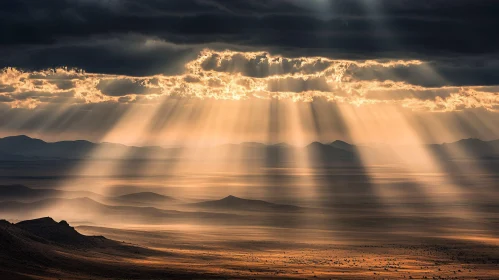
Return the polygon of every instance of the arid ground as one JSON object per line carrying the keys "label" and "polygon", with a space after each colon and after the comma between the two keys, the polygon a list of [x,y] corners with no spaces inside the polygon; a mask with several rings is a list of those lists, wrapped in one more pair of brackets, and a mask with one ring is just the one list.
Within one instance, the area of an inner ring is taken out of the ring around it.
{"label": "arid ground", "polygon": [[[11,223],[50,216],[57,222],[64,219],[79,233],[90,236],[104,236],[110,243],[83,245],[71,241],[63,242],[50,236],[38,237],[39,232],[17,232],[16,225],[5,223],[15,230],[7,230],[2,240],[0,270],[5,279],[314,279],[497,279],[499,271],[499,256],[497,188],[497,172],[479,174],[472,173],[420,174],[404,173],[395,168],[373,168],[370,172],[354,167],[323,170],[308,176],[299,175],[297,170],[273,169],[268,173],[199,173],[195,175],[88,177],[66,177],[58,175],[60,167],[40,164],[31,166],[29,171],[5,162],[2,168],[9,171],[0,190],[3,201],[0,205],[2,216]],[[301,196],[301,191],[307,183],[316,193]],[[447,183],[455,193],[441,192]],[[453,182],[442,179],[449,174],[454,174]],[[473,184],[468,184],[468,178],[474,178]]]}

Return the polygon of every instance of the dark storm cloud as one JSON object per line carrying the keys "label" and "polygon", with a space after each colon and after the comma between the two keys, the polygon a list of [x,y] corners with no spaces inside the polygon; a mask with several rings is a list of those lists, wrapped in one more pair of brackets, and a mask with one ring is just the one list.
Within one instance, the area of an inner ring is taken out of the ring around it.
{"label": "dark storm cloud", "polygon": [[201,48],[185,47],[179,46],[154,39],[146,38],[142,36],[133,36],[129,35],[124,37],[104,38],[90,38],[86,41],[81,39],[45,45],[29,45],[0,47],[4,51],[0,56],[0,67],[18,67],[23,69],[32,70],[61,67],[79,68],[92,73],[121,74],[137,76],[159,74],[171,75],[183,72],[183,66],[185,62],[194,58]]}
{"label": "dark storm cloud", "polygon": [[460,58],[456,69],[466,69],[459,72],[453,68],[443,69],[445,78],[454,84],[463,79],[465,84],[496,84],[496,75],[479,75],[481,66],[477,68],[473,61],[483,61],[495,56],[499,46],[499,37],[495,35],[499,22],[499,2],[491,0],[461,0],[405,1],[381,0],[376,1],[358,0],[332,0],[328,1],[298,0],[249,1],[245,0],[174,0],[170,1],[118,0],[101,1],[95,0],[20,0],[0,2],[0,45],[0,67],[18,67],[28,69],[37,69],[64,66],[81,68],[89,72],[132,75],[175,74],[183,70],[182,63],[191,59],[204,47],[261,50],[293,57],[318,55],[337,58],[359,59],[370,58],[394,58],[431,60],[438,64],[440,60]]}

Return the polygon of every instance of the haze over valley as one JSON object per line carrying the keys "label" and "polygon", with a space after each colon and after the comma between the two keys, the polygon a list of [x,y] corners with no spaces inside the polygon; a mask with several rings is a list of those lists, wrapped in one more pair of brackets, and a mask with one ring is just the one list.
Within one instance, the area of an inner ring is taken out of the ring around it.
{"label": "haze over valley", "polygon": [[499,43],[499,1],[484,0],[96,0],[2,0],[0,10],[0,280],[21,280],[282,279],[499,279]]}
{"label": "haze over valley", "polygon": [[[499,227],[497,198],[497,142],[466,139],[452,143],[427,145],[445,169],[438,173],[420,165],[406,164],[396,156],[384,157],[385,161],[372,166],[361,165],[360,150],[387,154],[388,146],[355,146],[339,140],[329,144],[313,143],[303,147],[249,143],[206,147],[210,154],[220,155],[204,163],[205,157],[186,152],[190,156],[164,157],[146,158],[148,149],[169,153],[169,148],[145,148],[77,141],[50,143],[24,136],[0,138],[0,146],[6,157],[1,160],[0,214],[6,220],[2,225],[3,257],[13,256],[14,248],[24,248],[0,268],[1,273],[13,279],[35,279],[39,276],[68,277],[76,272],[82,280],[92,276],[97,279],[137,277],[141,279],[168,275],[174,278],[201,279],[221,276],[231,278],[320,278],[343,277],[360,279],[413,277],[417,279],[426,277],[493,278],[499,259],[497,253]],[[113,147],[134,155],[129,158],[89,158],[81,143],[94,149]],[[310,164],[303,165],[293,161],[302,150],[309,151]],[[16,259],[29,262],[28,267],[14,270]],[[392,146],[389,155],[399,154],[408,147]],[[90,271],[81,271],[81,258],[85,258],[85,265],[95,267]],[[194,167],[189,170],[178,171],[179,162]],[[105,237],[85,240],[80,234]],[[126,263],[134,265],[125,271],[118,268]],[[215,168],[211,165],[220,161],[230,163]],[[100,166],[81,171],[81,165]],[[44,270],[48,267],[58,267],[49,273]],[[167,271],[157,266],[168,265]],[[475,157],[464,157],[472,152]],[[69,225],[77,230],[68,231]]]}

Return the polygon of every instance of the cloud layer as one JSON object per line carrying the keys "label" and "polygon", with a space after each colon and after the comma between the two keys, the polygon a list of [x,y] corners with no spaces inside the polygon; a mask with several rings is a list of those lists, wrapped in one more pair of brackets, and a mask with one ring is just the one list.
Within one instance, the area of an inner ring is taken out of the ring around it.
{"label": "cloud layer", "polygon": [[153,103],[166,96],[226,99],[279,98],[307,101],[317,98],[352,104],[394,103],[417,111],[453,111],[474,107],[496,112],[498,106],[499,62],[499,37],[495,35],[499,22],[499,2],[490,0],[435,0],[431,1],[353,0],[272,0],[258,1],[236,0],[175,0],[171,1],[113,0],[104,1],[90,0],[20,0],[3,3],[0,15],[0,63],[0,102],[12,108],[33,108],[46,104],[106,103]]}
{"label": "cloud layer", "polygon": [[[24,71],[14,68],[6,68],[0,72],[0,102],[6,103],[14,108],[33,108],[41,104],[54,103],[68,104],[113,102],[130,103],[157,103],[164,97],[189,97],[240,100],[254,98],[288,98],[298,101],[310,102],[315,98],[322,98],[332,101],[357,105],[383,103],[397,104],[415,110],[438,111],[454,111],[469,108],[484,108],[493,112],[499,108],[499,86],[457,86],[447,85],[445,79],[438,76],[430,63],[418,60],[336,60],[323,57],[291,57],[275,56],[265,52],[216,51],[205,49],[197,57],[183,65],[181,74],[173,75],[133,76],[109,74],[89,73],[79,70],[63,68],[35,71]],[[424,86],[429,83],[424,77],[431,77],[432,81],[437,81],[439,86]],[[404,77],[400,72],[412,73]]]}
{"label": "cloud layer", "polygon": [[[65,66],[82,69],[94,73],[121,74],[134,76],[177,73],[177,65],[192,59],[204,48],[219,50],[229,49],[237,51],[263,51],[288,57],[319,56],[340,59],[412,59],[453,62],[458,58],[461,66],[489,69],[476,64],[496,57],[499,46],[499,38],[495,35],[498,25],[499,2],[491,0],[422,1],[364,0],[275,0],[256,1],[236,0],[172,0],[168,1],[116,0],[99,1],[95,0],[19,0],[3,3],[0,12],[0,25],[4,27],[0,31],[0,67],[12,67],[35,70]],[[482,79],[490,82],[490,76]]]}

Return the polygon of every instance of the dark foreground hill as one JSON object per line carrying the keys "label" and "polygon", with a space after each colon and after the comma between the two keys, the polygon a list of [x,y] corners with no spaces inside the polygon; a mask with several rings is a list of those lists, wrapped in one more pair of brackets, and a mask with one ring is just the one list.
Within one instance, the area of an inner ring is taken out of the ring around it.
{"label": "dark foreground hill", "polygon": [[56,222],[56,221],[49,217],[23,221],[13,225],[19,228],[45,240],[49,242],[61,245],[66,245],[80,247],[109,246],[116,245],[116,243],[101,236],[86,236],[79,233],[65,221]]}
{"label": "dark foreground hill", "polygon": [[0,279],[16,280],[21,279],[166,279],[192,279],[195,274],[178,271],[173,271],[166,268],[160,270],[140,264],[131,265],[132,262],[140,263],[141,259],[148,257],[157,257],[166,258],[172,255],[165,253],[111,240],[101,236],[86,236],[79,233],[65,221],[57,222],[50,218],[41,218],[21,222],[14,224],[4,220],[0,220]]}
{"label": "dark foreground hill", "polygon": [[101,248],[120,247],[125,248],[121,243],[108,239],[102,236],[87,236],[79,233],[64,220],[57,222],[48,216],[43,218],[23,221],[14,224],[4,220],[0,220],[0,245],[2,249],[2,253],[27,252],[34,248],[36,249],[39,244],[43,244],[52,246],[78,248]]}

